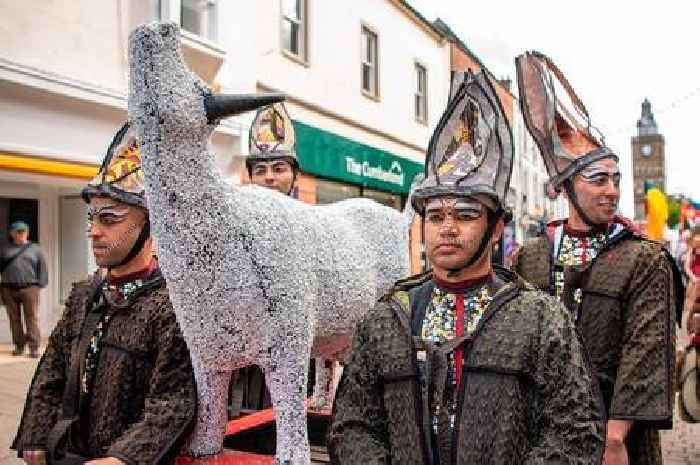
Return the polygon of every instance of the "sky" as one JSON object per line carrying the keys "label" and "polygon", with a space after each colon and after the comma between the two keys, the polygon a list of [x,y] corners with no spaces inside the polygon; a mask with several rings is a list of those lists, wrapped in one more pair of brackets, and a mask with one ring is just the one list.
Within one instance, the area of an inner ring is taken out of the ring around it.
{"label": "sky", "polygon": [[700,140],[700,129],[697,125],[700,101],[700,3],[671,0],[661,2],[618,0],[575,2],[535,0],[516,1],[494,0],[409,0],[410,4],[431,21],[438,17],[447,23],[452,29],[497,77],[511,77],[516,92],[514,58],[528,49],[546,53],[564,73],[587,108],[593,123],[604,133],[607,145],[618,154],[623,178],[621,184],[621,211],[627,216],[633,216],[631,168],[631,137],[636,134],[636,123],[641,114],[641,104],[645,97],[650,100],[657,124],[666,141],[667,193],[685,193],[700,202],[700,162],[696,148]]}

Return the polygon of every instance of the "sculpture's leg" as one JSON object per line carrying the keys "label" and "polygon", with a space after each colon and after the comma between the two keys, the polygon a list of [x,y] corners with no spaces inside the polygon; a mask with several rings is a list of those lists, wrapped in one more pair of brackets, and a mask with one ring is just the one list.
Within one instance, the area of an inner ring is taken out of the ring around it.
{"label": "sculpture's leg", "polygon": [[314,385],[314,394],[311,400],[311,407],[315,410],[321,410],[330,409],[333,404],[333,398],[335,397],[336,379],[335,374],[339,366],[338,362],[331,361],[320,358],[316,358],[316,382]]}
{"label": "sculpture's leg", "polygon": [[322,410],[329,407],[332,399],[330,394],[333,378],[333,365],[322,358],[315,358],[315,382],[310,407],[316,410]]}
{"label": "sculpture's leg", "polygon": [[335,397],[342,375],[344,367],[339,361],[334,361],[332,367],[332,377],[329,385],[328,400],[329,398],[328,408],[332,408]]}
{"label": "sculpture's leg", "polygon": [[298,341],[298,344],[276,344],[275,348],[271,350],[270,365],[265,368],[266,383],[270,391],[276,420],[277,439],[276,464],[281,465],[310,465],[310,456],[304,400],[308,381],[308,362],[310,354],[310,341]]}
{"label": "sculpture's leg", "polygon": [[188,441],[185,450],[187,454],[197,457],[216,454],[222,451],[227,419],[227,412],[228,388],[231,377],[231,371],[207,371],[202,369],[201,365],[197,364],[193,361],[197,381],[198,399],[198,414],[194,429]]}

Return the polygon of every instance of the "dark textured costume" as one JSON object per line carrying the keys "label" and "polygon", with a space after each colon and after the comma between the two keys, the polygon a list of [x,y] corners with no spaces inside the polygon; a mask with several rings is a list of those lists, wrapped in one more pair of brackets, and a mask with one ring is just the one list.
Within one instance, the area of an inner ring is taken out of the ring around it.
{"label": "dark textured costume", "polygon": [[[564,273],[564,287],[560,295],[577,321],[578,326],[591,357],[610,419],[632,420],[634,425],[626,440],[630,463],[634,465],[662,464],[658,430],[672,427],[673,405],[673,360],[675,340],[673,313],[679,303],[679,282],[675,276],[675,268],[669,256],[660,244],[645,239],[628,226],[605,241],[593,260],[582,266],[566,266],[553,258],[559,223],[553,223],[548,228],[548,234],[527,243],[520,252],[516,270],[524,279],[555,295],[555,273]],[[580,295],[579,299],[571,296]]]}
{"label": "dark textured costume", "polygon": [[333,463],[340,464],[545,464],[597,464],[601,461],[605,434],[602,400],[593,381],[589,364],[583,354],[572,319],[561,305],[512,274],[499,269],[500,286],[464,347],[464,365],[453,427],[436,431],[431,399],[443,381],[447,353],[419,337],[434,284],[429,274],[399,282],[390,294],[381,300],[359,325],[336,397],[328,447]]}
{"label": "dark textured costume", "polygon": [[[189,353],[174,314],[164,280],[158,269],[134,286],[122,287],[130,291],[121,303],[102,296],[102,285],[98,278],[76,284],[66,304],[65,312],[51,335],[47,349],[38,367],[29,391],[20,427],[13,445],[20,455],[25,450],[46,450],[48,435],[60,419],[70,363],[76,360],[81,362],[81,382],[76,385],[80,390],[80,422],[72,427],[70,451],[91,458],[113,456],[129,464],[162,464],[172,462],[195,417],[196,407],[196,389]],[[89,312],[98,312],[110,316],[103,327],[101,337],[95,339],[96,331],[84,329],[84,323]],[[83,392],[83,379],[87,381],[87,393]],[[89,346],[88,350],[81,353],[79,346]]]}

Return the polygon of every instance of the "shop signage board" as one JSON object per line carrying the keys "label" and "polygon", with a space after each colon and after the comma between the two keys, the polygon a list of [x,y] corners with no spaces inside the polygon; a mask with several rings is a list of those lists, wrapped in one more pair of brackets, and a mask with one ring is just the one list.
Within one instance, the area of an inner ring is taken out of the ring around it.
{"label": "shop signage board", "polygon": [[372,188],[406,195],[416,174],[423,172],[423,165],[391,153],[298,121],[293,121],[296,135],[297,155],[302,170],[311,174]]}

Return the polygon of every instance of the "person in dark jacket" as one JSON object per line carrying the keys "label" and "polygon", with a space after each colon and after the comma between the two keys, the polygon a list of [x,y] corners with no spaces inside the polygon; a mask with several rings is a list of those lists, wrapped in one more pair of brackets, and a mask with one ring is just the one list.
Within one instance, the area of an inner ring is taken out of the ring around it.
{"label": "person in dark jacket", "polygon": [[97,177],[81,192],[88,205],[88,230],[96,262],[106,272],[74,285],[62,316],[51,335],[48,346],[38,366],[29,390],[19,429],[12,446],[28,465],[41,465],[46,462],[59,464],[73,453],[95,465],[169,464],[174,461],[194,421],[196,413],[196,387],[189,352],[176,319],[165,282],[154,254],[144,194],[144,180],[137,143],[127,123],[117,134]]}
{"label": "person in dark jacket", "polygon": [[[39,296],[40,290],[48,285],[48,274],[45,257],[39,246],[30,242],[28,238],[29,232],[29,227],[24,221],[17,221],[11,224],[9,231],[11,242],[2,252],[0,256],[0,270],[2,277],[0,288],[2,299],[7,311],[14,347],[12,356],[18,356],[24,353],[25,345],[29,345],[29,353],[32,358],[38,357],[38,351],[41,339],[38,318]],[[26,330],[22,323],[23,314]]]}
{"label": "person in dark jacket", "polygon": [[[673,420],[675,332],[674,315],[682,309],[683,290],[680,275],[670,255],[661,244],[644,238],[632,222],[616,214],[620,194],[618,158],[590,129],[587,112],[565,78],[547,56],[532,51],[517,58],[519,92],[525,122],[538,145],[550,175],[549,190],[552,198],[564,189],[569,207],[569,218],[549,223],[544,235],[526,243],[519,253],[515,270],[526,280],[561,300],[575,319],[591,358],[604,399],[608,420],[604,465],[660,465],[663,461],[658,429],[671,429]],[[585,119],[579,123],[560,113],[569,101]]]}
{"label": "person in dark jacket", "polygon": [[433,271],[401,281],[359,323],[336,397],[328,444],[332,464],[480,464],[600,464],[605,433],[603,403],[571,317],[562,304],[531,286],[511,272],[491,264],[491,248],[500,239],[508,215],[504,208],[513,161],[512,134],[490,80],[483,72],[475,76],[469,72],[455,76],[449,104],[429,144],[425,179],[412,194],[412,206],[424,219],[425,248]]}

